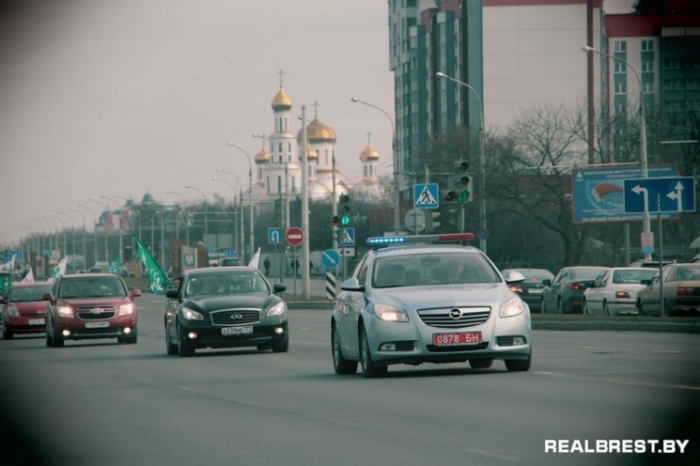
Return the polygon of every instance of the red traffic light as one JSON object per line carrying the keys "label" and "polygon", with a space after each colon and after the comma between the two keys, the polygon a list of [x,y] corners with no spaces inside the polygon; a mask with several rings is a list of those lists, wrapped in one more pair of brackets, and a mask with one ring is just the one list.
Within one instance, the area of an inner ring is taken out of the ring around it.
{"label": "red traffic light", "polygon": [[444,203],[452,203],[456,202],[458,195],[457,191],[451,190],[444,195],[443,200]]}
{"label": "red traffic light", "polygon": [[333,216],[331,219],[331,225],[333,226],[337,226],[340,224],[341,220],[339,216]]}

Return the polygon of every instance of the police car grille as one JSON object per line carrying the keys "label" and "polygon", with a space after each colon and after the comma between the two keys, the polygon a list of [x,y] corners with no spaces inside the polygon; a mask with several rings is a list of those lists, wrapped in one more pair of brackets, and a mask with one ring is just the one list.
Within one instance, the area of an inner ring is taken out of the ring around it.
{"label": "police car grille", "polygon": [[77,309],[77,314],[80,319],[85,320],[98,320],[109,319],[113,318],[116,314],[116,306],[79,306]]}
{"label": "police car grille", "polygon": [[[426,324],[432,327],[441,328],[457,328],[470,327],[480,325],[487,321],[490,315],[490,308],[481,307],[473,309],[467,308],[455,308],[434,310],[419,310],[418,314],[421,320]],[[459,309],[460,313],[453,310]]]}
{"label": "police car grille", "polygon": [[211,313],[212,324],[215,325],[227,325],[225,326],[248,324],[256,323],[260,321],[260,310],[238,309],[227,309],[225,310],[216,311]]}

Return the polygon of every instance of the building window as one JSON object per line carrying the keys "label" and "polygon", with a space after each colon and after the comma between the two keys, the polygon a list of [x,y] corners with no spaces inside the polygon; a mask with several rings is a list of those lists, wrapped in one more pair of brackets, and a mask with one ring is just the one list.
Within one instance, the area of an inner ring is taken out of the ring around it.
{"label": "building window", "polygon": [[641,50],[644,52],[653,51],[654,49],[654,41],[652,40],[642,40],[641,43]]}
{"label": "building window", "polygon": [[614,88],[614,94],[617,95],[625,95],[626,93],[626,83],[615,83]]}
{"label": "building window", "polygon": [[642,62],[642,72],[645,73],[653,73],[654,69],[654,62],[652,61],[646,61]]}
{"label": "building window", "polygon": [[615,41],[613,42],[614,52],[617,53],[622,53],[626,52],[626,41]]}
{"label": "building window", "polygon": [[622,74],[626,73],[626,65],[625,63],[620,61],[621,60],[614,60],[613,69],[614,69],[614,73],[618,74]]}

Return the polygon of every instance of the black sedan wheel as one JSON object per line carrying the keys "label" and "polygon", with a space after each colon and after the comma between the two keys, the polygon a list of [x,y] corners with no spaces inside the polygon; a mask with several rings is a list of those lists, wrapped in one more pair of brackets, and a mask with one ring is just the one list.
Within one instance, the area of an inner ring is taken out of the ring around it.
{"label": "black sedan wheel", "polygon": [[332,352],[334,369],[336,373],[340,375],[355,374],[357,370],[358,361],[350,361],[344,358],[340,345],[335,325],[332,326]]}
{"label": "black sedan wheel", "polygon": [[289,348],[289,337],[288,333],[287,333],[284,340],[282,341],[276,342],[272,344],[272,351],[275,353],[288,352]]}
{"label": "black sedan wheel", "polygon": [[363,374],[366,378],[371,378],[380,377],[386,375],[388,368],[386,365],[380,366],[376,365],[372,359],[369,346],[366,330],[362,326],[360,333],[360,357]]}
{"label": "black sedan wheel", "polygon": [[165,337],[166,353],[169,355],[174,355],[178,354],[178,347],[177,345],[172,343],[169,331],[167,327],[166,326],[165,333]]}
{"label": "black sedan wheel", "polygon": [[194,348],[189,345],[186,340],[186,336],[182,333],[178,325],[177,331],[178,337],[177,349],[177,353],[179,357],[188,357],[194,355]]}

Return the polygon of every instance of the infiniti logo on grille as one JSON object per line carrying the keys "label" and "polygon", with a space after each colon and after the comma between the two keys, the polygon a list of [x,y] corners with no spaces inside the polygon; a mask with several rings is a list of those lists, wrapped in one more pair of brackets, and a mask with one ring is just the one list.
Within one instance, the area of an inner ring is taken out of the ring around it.
{"label": "infiniti logo on grille", "polygon": [[232,314],[231,317],[231,319],[235,320],[239,320],[243,318],[243,315],[239,314]]}
{"label": "infiniti logo on grille", "polygon": [[456,320],[462,317],[462,311],[459,309],[455,308],[455,309],[450,310],[449,314],[451,318],[455,319]]}

